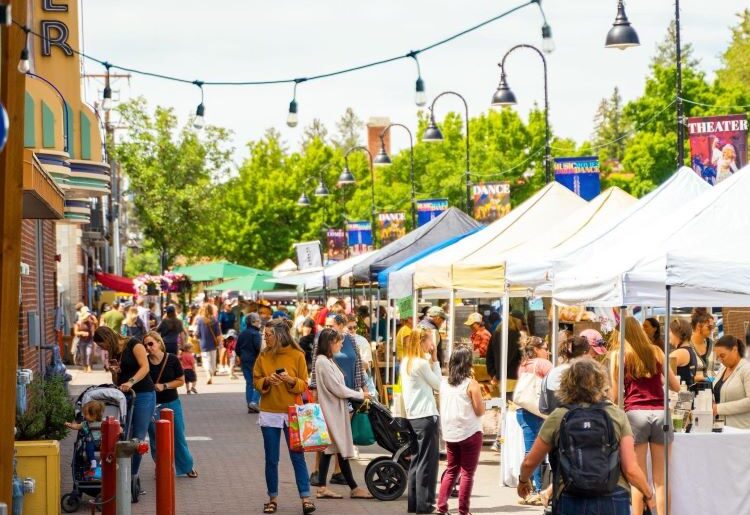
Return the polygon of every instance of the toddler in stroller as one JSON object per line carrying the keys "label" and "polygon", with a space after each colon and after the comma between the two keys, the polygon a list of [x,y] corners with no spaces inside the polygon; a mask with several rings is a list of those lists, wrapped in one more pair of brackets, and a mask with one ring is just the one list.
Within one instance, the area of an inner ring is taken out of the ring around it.
{"label": "toddler in stroller", "polygon": [[84,477],[88,479],[101,479],[101,466],[97,464],[96,454],[100,447],[101,443],[101,426],[104,410],[104,405],[101,401],[93,400],[83,405],[82,411],[83,419],[80,423],[76,422],[68,422],[64,425],[70,429],[79,431],[78,441],[82,441],[87,463],[89,464],[89,468],[84,473]]}

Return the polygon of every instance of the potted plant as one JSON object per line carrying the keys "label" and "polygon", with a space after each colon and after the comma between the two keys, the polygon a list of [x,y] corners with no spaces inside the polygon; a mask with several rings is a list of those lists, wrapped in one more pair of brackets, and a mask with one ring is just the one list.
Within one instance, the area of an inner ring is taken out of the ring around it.
{"label": "potted plant", "polygon": [[153,296],[158,295],[161,290],[161,277],[157,276],[152,276],[147,274],[143,274],[135,278],[133,282],[139,296]]}

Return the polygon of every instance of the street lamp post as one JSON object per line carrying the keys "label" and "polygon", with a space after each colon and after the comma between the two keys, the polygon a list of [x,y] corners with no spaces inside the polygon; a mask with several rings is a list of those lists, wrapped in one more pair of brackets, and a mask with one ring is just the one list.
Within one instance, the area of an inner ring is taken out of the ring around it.
{"label": "street lamp post", "polygon": [[387,153],[385,148],[384,137],[391,127],[399,127],[404,129],[409,135],[410,153],[410,174],[411,196],[411,211],[412,227],[416,228],[416,194],[415,187],[414,164],[414,152],[413,135],[410,129],[405,125],[398,123],[392,123],[383,129],[380,135],[381,147],[377,154],[373,157],[373,164],[376,166],[390,165],[392,162],[390,157]]}
{"label": "street lamp post", "polygon": [[348,165],[348,155],[354,151],[362,151],[367,153],[368,157],[369,168],[371,179],[371,226],[373,242],[375,242],[376,213],[375,194],[375,181],[373,161],[373,156],[371,152],[367,147],[361,146],[354,146],[346,151],[344,156],[345,166],[338,179],[337,184],[341,186],[353,184],[357,181],[351,172]]}
{"label": "street lamp post", "polygon": [[501,79],[497,90],[493,96],[491,104],[494,107],[515,105],[517,103],[515,95],[507,84],[506,77],[505,65],[507,57],[514,51],[521,48],[529,49],[537,53],[542,60],[543,66],[544,88],[544,106],[545,128],[545,180],[548,184],[551,179],[551,154],[550,139],[549,116],[548,81],[548,72],[546,59],[542,51],[532,45],[526,44],[520,44],[513,47],[503,56],[502,61],[498,65],[501,69]]}
{"label": "street lamp post", "polygon": [[[323,176],[323,172],[322,169],[318,178],[319,182],[316,188],[313,193],[315,197],[326,197],[330,195],[330,193],[324,181]],[[301,207],[308,207],[310,204],[310,200],[305,191],[303,190],[300,196],[297,201],[297,205]],[[315,177],[309,177],[304,181],[303,185],[308,184]]]}
{"label": "street lamp post", "polygon": [[459,98],[463,102],[465,110],[465,126],[466,130],[465,147],[465,177],[466,199],[466,213],[471,215],[471,188],[470,165],[470,135],[469,126],[470,122],[468,104],[463,96],[453,91],[444,91],[436,96],[431,105],[430,110],[430,117],[429,124],[422,137],[422,141],[427,142],[435,142],[443,140],[443,135],[435,123],[434,112],[434,108],[436,103],[439,98],[445,95],[453,95]]}

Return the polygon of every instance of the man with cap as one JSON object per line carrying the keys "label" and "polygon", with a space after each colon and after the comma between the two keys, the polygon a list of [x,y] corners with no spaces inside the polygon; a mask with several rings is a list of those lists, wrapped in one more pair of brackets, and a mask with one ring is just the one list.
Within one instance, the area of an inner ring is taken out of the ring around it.
{"label": "man with cap", "polygon": [[481,313],[475,312],[470,314],[464,324],[465,325],[470,327],[472,331],[470,337],[473,346],[473,350],[479,353],[480,358],[485,358],[491,338],[491,334],[485,327],[483,323],[483,318]]}
{"label": "man with cap", "polygon": [[418,327],[434,330],[434,340],[436,345],[438,361],[442,366],[444,364],[443,355],[442,337],[439,330],[448,317],[445,312],[440,306],[433,306],[428,309],[425,317],[419,322]]}
{"label": "man with cap", "polygon": [[243,375],[246,381],[246,387],[245,391],[248,413],[259,413],[258,402],[261,394],[255,390],[253,383],[253,370],[257,357],[261,350],[262,337],[260,331],[261,323],[261,319],[257,312],[252,312],[245,317],[245,321],[246,329],[240,333],[236,343],[235,352],[236,356],[240,358]]}
{"label": "man with cap", "polygon": [[599,332],[594,329],[588,329],[581,331],[580,335],[588,340],[589,346],[588,355],[606,366],[608,365],[606,355],[608,351],[604,340],[600,332]]}

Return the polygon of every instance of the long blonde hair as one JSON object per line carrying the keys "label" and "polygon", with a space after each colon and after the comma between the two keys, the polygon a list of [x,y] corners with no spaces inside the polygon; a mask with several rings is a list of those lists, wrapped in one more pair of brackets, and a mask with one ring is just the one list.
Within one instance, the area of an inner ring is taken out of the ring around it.
{"label": "long blonde hair", "polygon": [[214,308],[212,304],[208,302],[204,302],[201,306],[197,315],[202,318],[206,324],[212,321],[214,313]]}
{"label": "long blonde hair", "polygon": [[626,342],[625,355],[625,372],[635,378],[639,378],[650,377],[658,373],[658,364],[662,362],[661,349],[655,347],[644,331],[640,322],[632,316],[625,317],[625,338]]}
{"label": "long blonde hair", "polygon": [[125,320],[126,325],[131,326],[135,325],[138,318],[138,309],[134,306],[133,306],[128,309],[127,314]]}
{"label": "long blonde hair", "polygon": [[403,354],[403,358],[410,358],[407,364],[406,371],[407,375],[411,375],[414,359],[424,359],[425,352],[422,344],[431,334],[432,329],[421,327],[417,327],[411,334],[404,345]]}

